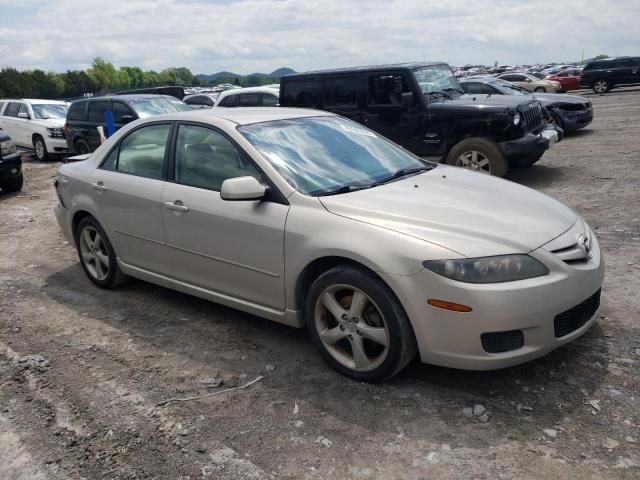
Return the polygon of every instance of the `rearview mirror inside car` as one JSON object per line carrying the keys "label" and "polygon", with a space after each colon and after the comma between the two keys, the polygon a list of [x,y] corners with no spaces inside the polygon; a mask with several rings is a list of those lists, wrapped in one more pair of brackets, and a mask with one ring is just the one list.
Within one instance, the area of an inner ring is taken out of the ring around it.
{"label": "rearview mirror inside car", "polygon": [[253,177],[249,176],[228,179],[223,182],[221,188],[221,199],[231,201],[254,200],[258,200],[263,198],[266,193],[266,187]]}
{"label": "rearview mirror inside car", "polygon": [[413,105],[414,96],[413,92],[403,92],[401,95],[401,101],[403,106],[409,106]]}

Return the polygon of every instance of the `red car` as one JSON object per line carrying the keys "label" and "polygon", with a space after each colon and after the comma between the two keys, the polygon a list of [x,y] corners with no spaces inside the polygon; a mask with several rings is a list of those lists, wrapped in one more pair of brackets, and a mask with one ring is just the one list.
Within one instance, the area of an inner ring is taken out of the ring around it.
{"label": "red car", "polygon": [[577,69],[567,69],[546,77],[546,80],[556,81],[561,84],[562,91],[576,90],[580,88],[579,86],[581,70]]}

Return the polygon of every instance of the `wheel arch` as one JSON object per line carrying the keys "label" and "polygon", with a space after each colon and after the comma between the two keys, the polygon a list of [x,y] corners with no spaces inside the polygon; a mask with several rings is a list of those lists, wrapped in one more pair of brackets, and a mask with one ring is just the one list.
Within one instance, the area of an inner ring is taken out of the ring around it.
{"label": "wheel arch", "polygon": [[89,212],[85,210],[80,209],[73,214],[71,225],[73,237],[76,238],[76,234],[77,228],[79,224],[84,218],[88,217],[92,217],[98,221],[98,220],[94,215]]}

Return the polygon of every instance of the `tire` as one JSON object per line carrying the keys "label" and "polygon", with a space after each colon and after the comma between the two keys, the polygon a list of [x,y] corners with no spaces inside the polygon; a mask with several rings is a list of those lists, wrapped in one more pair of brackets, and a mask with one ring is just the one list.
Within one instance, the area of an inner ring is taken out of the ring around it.
{"label": "tire", "polygon": [[506,159],[495,143],[489,140],[478,137],[472,137],[461,141],[453,147],[447,156],[446,163],[450,165],[466,168],[500,177],[502,177],[508,172],[508,164]]}
{"label": "tire", "polygon": [[[417,345],[413,331],[404,309],[388,286],[378,278],[362,269],[347,264],[337,266],[320,275],[311,286],[306,297],[305,314],[307,328],[313,342],[327,362],[341,374],[359,381],[381,381],[391,378],[404,368],[416,355]],[[326,305],[330,305],[334,313],[330,312]]]}
{"label": "tire", "polygon": [[49,155],[47,149],[46,144],[42,136],[38,135],[34,135],[33,140],[33,145],[36,159],[39,161],[45,161],[49,159]]}
{"label": "tire", "polygon": [[74,144],[74,153],[80,155],[82,155],[90,153],[90,150],[89,146],[86,141],[82,140],[77,140]]}
{"label": "tire", "polygon": [[85,273],[94,284],[100,288],[109,289],[114,288],[128,280],[129,277],[122,273],[117,262],[117,257],[113,248],[104,230],[94,217],[89,216],[82,219],[77,226],[75,234],[76,245],[81,265]]}
{"label": "tire", "polygon": [[21,173],[20,176],[6,181],[0,185],[0,187],[4,193],[12,193],[17,192],[21,190],[23,186],[23,176]]}
{"label": "tire", "polygon": [[564,122],[560,116],[556,113],[552,111],[550,111],[550,114],[553,119],[553,120],[557,126],[561,128],[564,132],[565,131],[565,127]]}
{"label": "tire", "polygon": [[539,93],[546,93],[546,88],[542,87],[538,87],[536,88],[535,88],[534,92]]}
{"label": "tire", "polygon": [[610,82],[604,79],[599,79],[594,82],[592,86],[594,93],[599,94],[603,94],[607,92],[611,89],[611,85]]}

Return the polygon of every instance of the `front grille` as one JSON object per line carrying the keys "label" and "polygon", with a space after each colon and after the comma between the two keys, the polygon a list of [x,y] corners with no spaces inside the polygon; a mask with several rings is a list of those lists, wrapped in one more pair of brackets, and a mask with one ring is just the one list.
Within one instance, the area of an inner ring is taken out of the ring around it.
{"label": "front grille", "polygon": [[591,258],[591,254],[580,248],[578,244],[576,243],[567,247],[566,247],[551,251],[551,252],[557,256],[567,264],[582,263],[588,262]]}
{"label": "front grille", "polygon": [[526,132],[535,132],[539,130],[543,127],[544,123],[543,113],[541,104],[538,102],[533,102],[519,107],[520,113],[522,117],[523,125]]}
{"label": "front grille", "polygon": [[554,319],[554,329],[555,337],[558,338],[565,336],[585,325],[593,316],[600,306],[601,288],[597,292],[586,300],[570,309],[557,315]]}
{"label": "front grille", "polygon": [[521,348],[524,344],[524,338],[522,330],[514,330],[512,331],[508,331],[487,333],[483,333],[481,336],[482,345],[484,350],[489,353],[501,353]]}

